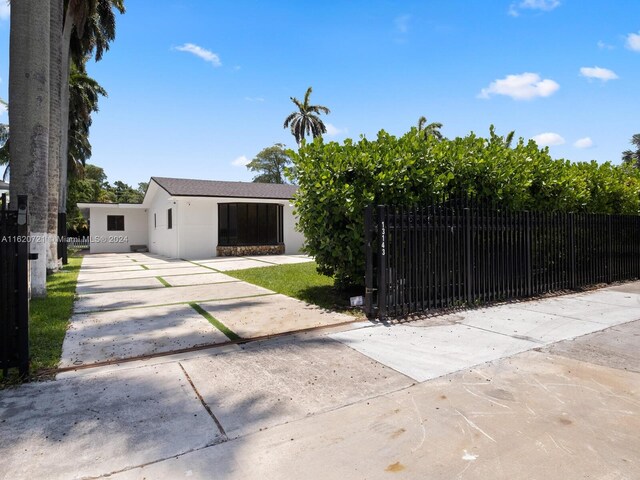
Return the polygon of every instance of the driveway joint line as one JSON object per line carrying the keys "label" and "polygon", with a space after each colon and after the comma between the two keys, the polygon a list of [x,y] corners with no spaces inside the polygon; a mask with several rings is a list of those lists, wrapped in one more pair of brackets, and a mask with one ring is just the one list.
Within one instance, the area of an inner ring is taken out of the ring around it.
{"label": "driveway joint line", "polygon": [[155,278],[165,287],[173,287],[173,285],[172,285],[161,276],[156,276]]}
{"label": "driveway joint line", "polygon": [[[172,285],[170,284],[161,286],[151,285],[133,289],[131,288],[118,288],[107,290],[101,290],[93,292],[86,292],[76,293],[80,296],[98,294],[103,294],[116,292],[129,291],[144,291],[148,290],[161,289],[167,287],[178,288],[200,286],[213,285],[217,285],[231,283],[237,283],[243,281],[235,278],[232,280],[217,282],[213,282],[197,284],[179,285]],[[161,278],[157,276],[155,277],[141,277],[144,279],[150,278],[154,278],[158,279]],[[138,308],[136,307],[129,307],[132,308]]]}
{"label": "driveway joint line", "polygon": [[218,273],[223,273],[223,272],[212,267],[210,267],[206,265],[200,264],[193,261],[182,259],[182,260],[190,263],[194,265],[200,266],[200,267],[208,269]]}
{"label": "driveway joint line", "polygon": [[178,363],[185,376],[202,405],[205,409],[216,425],[219,431],[223,438],[223,441],[227,441],[228,437],[226,432],[221,423],[217,418],[211,409],[195,386],[191,378],[181,362]]}
{"label": "driveway joint line", "polygon": [[208,312],[195,302],[189,303],[189,305],[197,312],[232,341],[237,341],[242,340],[242,337],[233,331],[229,328],[223,323],[214,317]]}
{"label": "driveway joint line", "polygon": [[521,335],[512,335],[502,332],[500,332],[477,326],[467,324],[460,322],[457,324],[471,328],[477,329],[488,333],[492,333],[510,338],[535,344],[540,346],[544,346],[549,343],[542,340],[536,339],[532,337]]}
{"label": "driveway joint line", "polygon": [[253,257],[249,258],[250,257],[240,257],[247,260],[252,260],[268,264],[272,266],[276,266],[281,264],[279,264],[275,263]]}
{"label": "driveway joint line", "polygon": [[145,269],[143,265],[140,264],[136,265],[132,265],[130,266],[142,267],[141,270],[136,269],[116,270],[112,271],[104,272],[104,268],[111,268],[109,267],[100,267],[88,266],[84,268],[81,268],[80,272],[84,273],[89,276],[95,273],[100,274],[112,274],[132,272],[139,272]]}
{"label": "driveway joint line", "polygon": [[[514,308],[522,311],[544,315],[550,315],[559,317],[567,319],[576,320],[583,322],[594,323],[600,325],[615,326],[592,319],[582,318],[578,316],[574,316],[556,313],[550,313],[541,311],[531,308],[531,309],[520,307],[514,307]],[[630,320],[622,322],[622,323],[626,323],[634,321],[639,320],[640,318],[637,318]],[[635,307],[630,307],[622,306],[622,308],[633,308]]]}
{"label": "driveway joint line", "polygon": [[[93,314],[103,312],[121,311],[159,307],[182,305],[188,305],[195,302],[192,299],[185,301],[162,304],[144,305],[137,306],[109,308],[93,310],[79,311],[74,311],[73,314]],[[215,302],[231,300],[236,300],[259,297],[277,295],[276,291],[267,293],[243,296],[235,297],[215,298],[209,299],[197,300],[196,302],[201,303]],[[180,287],[171,287],[175,289]]]}

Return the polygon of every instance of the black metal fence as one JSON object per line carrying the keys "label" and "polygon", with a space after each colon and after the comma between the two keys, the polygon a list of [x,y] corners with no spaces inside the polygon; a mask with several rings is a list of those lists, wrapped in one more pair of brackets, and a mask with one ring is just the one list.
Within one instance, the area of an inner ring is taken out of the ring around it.
{"label": "black metal fence", "polygon": [[10,368],[18,368],[21,375],[27,375],[29,364],[28,328],[29,319],[29,296],[28,289],[29,245],[28,208],[26,196],[19,196],[17,210],[9,210],[6,200],[6,195],[2,195],[0,210],[0,367],[5,377]]}
{"label": "black metal fence", "polygon": [[511,211],[465,201],[425,207],[395,207],[389,206],[367,207],[365,213],[366,286],[365,309],[369,317],[397,317],[435,309],[519,298],[555,291],[617,281],[640,278],[640,216],[547,212]]}

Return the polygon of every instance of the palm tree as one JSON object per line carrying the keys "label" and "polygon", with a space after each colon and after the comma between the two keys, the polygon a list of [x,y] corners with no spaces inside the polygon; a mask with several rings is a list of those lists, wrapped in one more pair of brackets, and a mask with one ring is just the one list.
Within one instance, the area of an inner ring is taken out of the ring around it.
{"label": "palm tree", "polygon": [[495,133],[495,127],[492,123],[489,130],[490,134],[489,138],[491,142],[496,143],[502,144],[505,148],[511,148],[515,134],[515,131],[512,131],[503,137]]}
{"label": "palm tree", "polygon": [[109,49],[109,43],[115,39],[116,23],[115,11],[125,14],[124,0],[67,0],[62,33],[62,62],[63,82],[61,88],[62,95],[60,116],[61,120],[60,128],[62,139],[61,144],[59,176],[59,212],[66,213],[67,209],[67,201],[68,181],[69,135],[70,128],[69,121],[70,112],[69,103],[69,77],[71,73],[71,63],[82,64],[86,61],[87,56],[95,56],[96,61],[102,60],[103,53]]}
{"label": "palm tree", "polygon": [[327,131],[325,125],[319,117],[320,113],[329,114],[330,112],[329,108],[319,105],[309,105],[309,99],[313,87],[309,87],[305,94],[303,103],[294,97],[290,97],[292,101],[298,109],[289,115],[285,120],[283,128],[290,128],[291,132],[295,138],[299,147],[301,145],[306,135],[311,135],[315,138],[319,137]]}
{"label": "palm tree", "polygon": [[444,124],[436,122],[427,124],[427,120],[425,116],[421,116],[418,120],[417,126],[419,134],[423,135],[426,139],[430,134],[440,141],[444,138],[440,130]]}
{"label": "palm tree", "polygon": [[635,147],[635,151],[631,150],[627,150],[622,153],[622,159],[624,163],[633,165],[636,168],[640,168],[640,134],[634,134],[629,142]]}
{"label": "palm tree", "polygon": [[46,237],[48,214],[48,174],[50,85],[49,80],[50,12],[50,0],[24,0],[12,2],[10,21],[9,94],[9,123],[11,127],[10,155],[11,183],[11,204],[17,205],[17,195],[28,195],[31,233],[37,241],[31,241],[31,253],[38,253],[38,259],[30,261],[31,271],[31,291],[34,296],[46,296],[46,243],[42,241]]}
{"label": "palm tree", "polygon": [[84,65],[78,66],[74,63],[71,70],[69,91],[70,95],[69,108],[68,150],[67,173],[74,174],[81,172],[92,153],[89,141],[89,130],[92,123],[92,113],[98,112],[98,104],[100,96],[107,96],[106,90],[95,80],[87,75]]}

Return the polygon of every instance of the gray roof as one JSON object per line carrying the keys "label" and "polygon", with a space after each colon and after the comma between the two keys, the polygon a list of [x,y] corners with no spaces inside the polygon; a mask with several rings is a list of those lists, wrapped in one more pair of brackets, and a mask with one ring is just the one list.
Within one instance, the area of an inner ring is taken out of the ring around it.
{"label": "gray roof", "polygon": [[2,181],[0,181],[0,189],[4,190],[8,190],[10,186],[9,183]]}
{"label": "gray roof", "polygon": [[151,177],[157,184],[173,196],[223,197],[246,198],[283,199],[291,199],[297,190],[298,186],[285,184],[256,183],[248,182],[236,182],[205,180],[185,179],[158,177]]}

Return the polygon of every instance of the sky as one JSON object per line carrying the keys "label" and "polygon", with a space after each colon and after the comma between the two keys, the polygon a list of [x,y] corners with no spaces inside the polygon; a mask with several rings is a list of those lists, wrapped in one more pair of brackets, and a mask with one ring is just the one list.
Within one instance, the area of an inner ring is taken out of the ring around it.
{"label": "sky", "polygon": [[[470,133],[486,136],[492,123],[501,135],[515,129],[516,137],[533,138],[550,148],[551,156],[576,161],[618,162],[633,133],[640,133],[640,0],[327,0],[323,2],[238,0],[231,2],[204,0],[126,0],[127,14],[117,17],[117,38],[100,63],[91,62],[87,70],[110,94],[101,101],[91,131],[93,156],[89,162],[104,167],[110,181],[122,180],[134,186],[152,176],[250,181],[253,175],[245,166],[261,149],[280,142],[295,149],[295,139],[283,126],[284,118],[295,109],[290,97],[302,98],[308,86],[313,86],[312,103],[329,107],[332,113],[324,118],[328,131],[324,141],[338,141],[363,135],[372,140],[380,129],[401,136],[424,115],[431,122],[443,122],[442,134],[451,138]],[[9,8],[0,0],[0,98],[8,98]],[[7,113],[0,110],[0,122],[7,122]]]}

